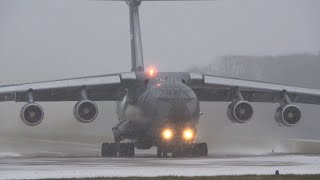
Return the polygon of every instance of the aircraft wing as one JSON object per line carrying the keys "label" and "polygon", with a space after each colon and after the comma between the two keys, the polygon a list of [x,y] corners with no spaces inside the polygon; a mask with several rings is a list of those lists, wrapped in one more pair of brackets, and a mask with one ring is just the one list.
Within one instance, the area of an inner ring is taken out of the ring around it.
{"label": "aircraft wing", "polygon": [[198,97],[200,101],[217,101],[226,102],[234,100],[234,89],[238,88],[242,95],[244,100],[251,102],[279,102],[282,98],[283,92],[286,92],[291,101],[295,103],[316,104],[320,104],[320,90],[278,84],[255,81],[245,80],[207,75],[200,74],[190,73],[191,81],[190,86],[194,91]]}
{"label": "aircraft wing", "polygon": [[33,100],[36,101],[78,101],[82,99],[82,90],[85,89],[86,90],[86,94],[90,100],[97,101],[112,101],[121,100],[124,94],[123,81],[127,78],[134,78],[135,74],[129,73],[124,73],[120,74],[113,74],[107,75],[77,78],[66,79],[60,80],[31,83],[0,86],[0,101],[9,101],[24,102],[28,102],[28,92],[32,92]]}

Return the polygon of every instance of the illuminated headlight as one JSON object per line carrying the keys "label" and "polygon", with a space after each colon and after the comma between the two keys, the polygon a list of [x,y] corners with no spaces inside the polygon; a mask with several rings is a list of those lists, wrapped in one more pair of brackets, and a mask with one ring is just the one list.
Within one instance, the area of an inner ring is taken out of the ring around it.
{"label": "illuminated headlight", "polygon": [[189,141],[194,139],[194,130],[193,130],[189,128],[185,129],[183,132],[183,136],[184,140],[185,140]]}
{"label": "illuminated headlight", "polygon": [[162,131],[162,135],[163,139],[167,140],[171,140],[173,137],[173,130],[168,128],[166,129],[165,129]]}

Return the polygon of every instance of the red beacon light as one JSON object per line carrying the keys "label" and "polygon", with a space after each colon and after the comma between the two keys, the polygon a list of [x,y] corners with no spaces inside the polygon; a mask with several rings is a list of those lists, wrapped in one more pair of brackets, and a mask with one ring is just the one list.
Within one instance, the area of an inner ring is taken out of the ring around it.
{"label": "red beacon light", "polygon": [[147,73],[150,78],[152,78],[156,76],[157,72],[155,67],[152,66],[148,68]]}
{"label": "red beacon light", "polygon": [[150,69],[149,71],[149,75],[152,76],[154,75],[155,71],[154,69]]}

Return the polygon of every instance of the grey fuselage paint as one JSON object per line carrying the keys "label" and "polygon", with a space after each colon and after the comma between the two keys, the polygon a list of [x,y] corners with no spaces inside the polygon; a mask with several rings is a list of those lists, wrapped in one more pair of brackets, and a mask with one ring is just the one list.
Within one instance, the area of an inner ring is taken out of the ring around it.
{"label": "grey fuselage paint", "polygon": [[122,101],[117,102],[117,114],[120,122],[113,128],[113,132],[117,141],[121,141],[125,139],[129,139],[134,143],[136,148],[141,149],[148,149],[153,146],[157,146],[161,138],[161,129],[168,126],[174,130],[176,130],[187,127],[196,129],[200,115],[200,107],[198,99],[194,92],[186,83],[190,78],[189,73],[158,73],[154,78],[148,78],[145,73],[136,73],[137,79],[132,86],[129,81],[126,91],[126,94]]}

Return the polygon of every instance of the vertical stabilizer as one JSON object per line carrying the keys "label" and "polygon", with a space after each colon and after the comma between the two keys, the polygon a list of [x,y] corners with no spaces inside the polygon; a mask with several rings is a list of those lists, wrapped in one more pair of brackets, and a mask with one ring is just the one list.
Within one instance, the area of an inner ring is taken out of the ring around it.
{"label": "vertical stabilizer", "polygon": [[140,28],[139,11],[139,7],[141,3],[141,0],[130,0],[125,2],[129,5],[130,25],[130,29],[131,49],[131,56],[132,66],[131,71],[136,72],[142,72],[144,71],[143,52],[142,47],[141,32]]}

